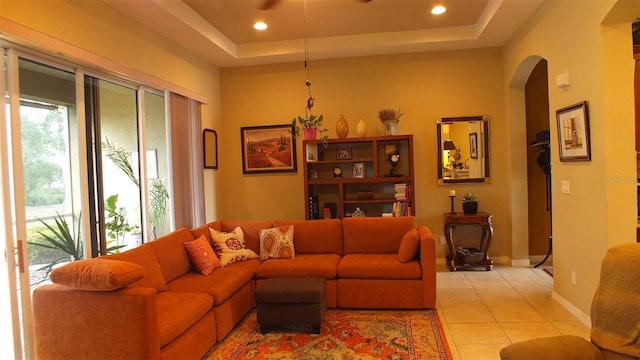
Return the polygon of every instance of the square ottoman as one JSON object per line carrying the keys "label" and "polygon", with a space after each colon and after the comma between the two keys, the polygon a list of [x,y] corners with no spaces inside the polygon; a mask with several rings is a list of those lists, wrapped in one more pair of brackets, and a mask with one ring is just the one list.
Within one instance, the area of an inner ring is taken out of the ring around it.
{"label": "square ottoman", "polygon": [[322,278],[288,278],[282,277],[266,279],[258,285],[254,292],[257,310],[257,318],[262,334],[267,333],[274,325],[287,324],[312,324],[312,333],[319,334],[322,322],[327,309],[326,296],[326,280]]}

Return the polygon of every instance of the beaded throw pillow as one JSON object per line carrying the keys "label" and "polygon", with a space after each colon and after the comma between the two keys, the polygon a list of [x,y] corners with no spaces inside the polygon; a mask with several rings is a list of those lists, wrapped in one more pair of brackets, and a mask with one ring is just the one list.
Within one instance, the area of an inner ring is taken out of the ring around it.
{"label": "beaded throw pillow", "polygon": [[295,250],[293,241],[294,229],[294,225],[284,226],[275,228],[263,229],[260,230],[260,260],[275,259],[289,259],[295,257]]}
{"label": "beaded throw pillow", "polygon": [[240,227],[236,227],[232,232],[228,233],[217,231],[210,228],[210,232],[213,243],[213,247],[215,252],[218,256],[223,267],[235,263],[259,257],[253,250],[247,248],[244,239],[244,233]]}

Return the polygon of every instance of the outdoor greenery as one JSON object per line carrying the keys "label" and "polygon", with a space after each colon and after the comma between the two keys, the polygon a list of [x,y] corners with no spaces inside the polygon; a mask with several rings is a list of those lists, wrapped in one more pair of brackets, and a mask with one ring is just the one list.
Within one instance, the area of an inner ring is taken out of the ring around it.
{"label": "outdoor greenery", "polygon": [[[152,225],[153,238],[157,238],[155,230],[157,226],[165,223],[169,207],[169,194],[166,185],[162,179],[155,179],[149,182],[149,214]],[[138,187],[140,187],[140,182],[137,174],[134,170],[131,164],[131,152],[126,150],[122,147],[118,147],[112,143],[108,138],[101,144],[106,157],[110,159],[117,167],[121,169],[130,180]]]}
{"label": "outdoor greenery", "polygon": [[107,232],[107,237],[108,245],[112,244],[115,240],[115,245],[118,249],[125,246],[124,241],[125,236],[127,233],[139,231],[139,226],[129,224],[127,220],[127,212],[125,208],[117,206],[118,196],[117,194],[109,197],[105,202],[105,228]]}
{"label": "outdoor greenery", "polygon": [[62,118],[58,116],[57,111],[48,111],[44,118],[28,116],[25,112],[21,112],[21,122],[24,182],[25,206],[38,206],[59,204],[64,201],[63,170],[59,157],[65,154],[65,145],[64,122]]}
{"label": "outdoor greenery", "polygon": [[39,232],[40,237],[39,241],[29,241],[28,244],[36,248],[43,248],[51,255],[55,254],[55,258],[37,270],[45,272],[45,276],[40,278],[36,283],[30,284],[34,286],[49,279],[50,273],[56,265],[70,261],[75,261],[83,258],[83,246],[80,229],[80,221],[78,221],[77,237],[74,239],[74,234],[70,229],[65,217],[57,213],[54,219],[54,224],[51,225],[43,220],[39,220],[44,226],[47,229]]}

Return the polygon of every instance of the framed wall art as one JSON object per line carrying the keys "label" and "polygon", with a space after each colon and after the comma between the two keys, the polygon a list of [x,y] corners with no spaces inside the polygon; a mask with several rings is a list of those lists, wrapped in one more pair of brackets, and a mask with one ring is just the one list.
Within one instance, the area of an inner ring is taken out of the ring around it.
{"label": "framed wall art", "polygon": [[558,141],[560,161],[591,161],[590,147],[589,120],[587,102],[584,101],[558,110],[557,109],[556,113],[559,143]]}
{"label": "framed wall art", "polygon": [[296,142],[292,135],[294,129],[292,125],[275,125],[248,127],[241,127],[241,136],[243,174],[262,173],[285,172],[297,172],[296,147]]}
{"label": "framed wall art", "polygon": [[469,146],[470,158],[474,159],[478,159],[478,136],[477,132],[474,132],[469,134]]}
{"label": "framed wall art", "polygon": [[218,160],[217,137],[217,131],[210,129],[203,129],[203,149],[204,169],[218,169]]}

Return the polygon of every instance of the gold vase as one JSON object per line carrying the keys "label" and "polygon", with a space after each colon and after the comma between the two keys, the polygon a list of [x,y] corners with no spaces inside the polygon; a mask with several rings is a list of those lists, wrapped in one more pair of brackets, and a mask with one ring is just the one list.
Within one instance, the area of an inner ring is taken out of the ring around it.
{"label": "gold vase", "polygon": [[359,137],[365,137],[367,133],[367,130],[365,122],[361,119],[360,119],[356,127],[356,133],[358,136]]}
{"label": "gold vase", "polygon": [[344,114],[341,114],[336,125],[336,132],[339,139],[343,139],[347,137],[349,130],[349,126],[346,120],[343,115]]}

